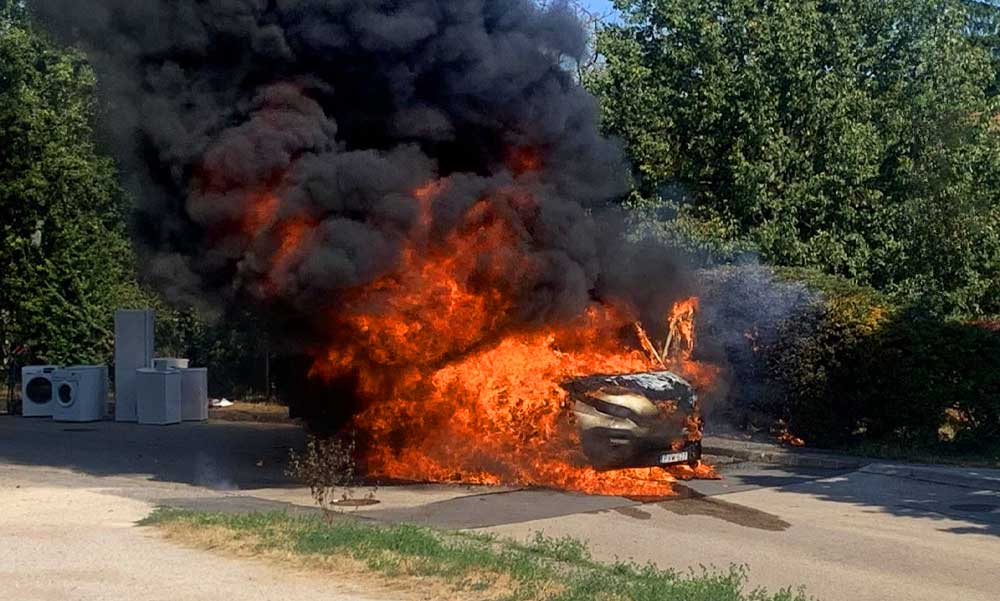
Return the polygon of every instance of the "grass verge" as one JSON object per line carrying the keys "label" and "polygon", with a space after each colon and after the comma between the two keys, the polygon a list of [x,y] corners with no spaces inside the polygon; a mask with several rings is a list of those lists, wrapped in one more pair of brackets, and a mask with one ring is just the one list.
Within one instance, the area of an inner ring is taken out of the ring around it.
{"label": "grass verge", "polygon": [[958,446],[946,443],[929,447],[917,447],[894,443],[882,443],[866,441],[841,450],[849,454],[865,457],[924,464],[975,467],[1000,468],[1000,442],[988,441],[972,446]]}
{"label": "grass verge", "polygon": [[686,574],[623,562],[609,564],[595,561],[584,544],[574,539],[553,539],[538,535],[532,542],[522,543],[479,533],[445,531],[410,525],[383,525],[343,517],[329,521],[316,517],[295,517],[282,513],[254,514],[221,514],[159,509],[142,523],[163,530],[170,539],[204,548],[277,559],[294,567],[305,567],[338,571],[361,572],[392,580],[394,586],[426,591],[429,583],[466,598],[511,601],[806,601],[804,593],[786,590],[775,593],[758,590],[748,591],[745,568],[735,567],[723,572],[708,570]]}

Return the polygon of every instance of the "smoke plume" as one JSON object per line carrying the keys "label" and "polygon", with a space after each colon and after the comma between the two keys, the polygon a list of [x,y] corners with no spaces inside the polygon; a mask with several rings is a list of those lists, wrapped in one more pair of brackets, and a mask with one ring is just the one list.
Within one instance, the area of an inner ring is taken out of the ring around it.
{"label": "smoke plume", "polygon": [[[471,285],[502,290],[514,299],[512,320],[526,324],[577,315],[595,295],[628,296],[644,309],[661,312],[684,291],[675,290],[680,269],[659,250],[623,245],[619,233],[594,219],[593,214],[625,192],[625,171],[620,145],[599,135],[595,102],[561,66],[584,52],[587,37],[570,10],[557,2],[544,9],[528,0],[46,0],[36,3],[36,16],[61,39],[83,48],[95,65],[101,81],[104,136],[119,160],[137,204],[135,229],[147,276],[176,301],[221,307],[247,302],[299,316],[304,322],[337,311],[346,293],[400,270],[406,251],[430,252],[452,233],[469,227],[474,208],[484,221],[502,219],[519,253],[518,269],[494,269],[495,257],[483,257],[481,273],[469,274]],[[420,191],[432,183],[435,193],[427,216],[420,211]]]}

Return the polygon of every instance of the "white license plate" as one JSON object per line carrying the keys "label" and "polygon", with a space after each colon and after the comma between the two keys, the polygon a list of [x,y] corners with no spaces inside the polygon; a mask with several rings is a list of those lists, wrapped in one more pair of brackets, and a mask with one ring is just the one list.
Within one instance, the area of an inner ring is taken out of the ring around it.
{"label": "white license plate", "polygon": [[689,460],[689,454],[686,450],[685,452],[667,453],[661,454],[660,459],[660,464],[669,464],[685,462]]}

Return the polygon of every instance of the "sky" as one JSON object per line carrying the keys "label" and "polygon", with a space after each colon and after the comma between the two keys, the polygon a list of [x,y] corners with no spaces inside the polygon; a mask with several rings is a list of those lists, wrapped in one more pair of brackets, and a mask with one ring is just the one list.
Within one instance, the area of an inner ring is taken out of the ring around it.
{"label": "sky", "polygon": [[588,10],[592,10],[599,13],[603,13],[611,10],[611,0],[579,0],[580,4],[587,8]]}

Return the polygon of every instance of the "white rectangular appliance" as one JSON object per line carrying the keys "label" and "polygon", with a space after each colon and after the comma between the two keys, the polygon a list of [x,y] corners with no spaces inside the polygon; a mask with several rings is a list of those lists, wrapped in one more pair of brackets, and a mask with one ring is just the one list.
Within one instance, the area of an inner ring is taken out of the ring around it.
{"label": "white rectangular appliance", "polygon": [[137,420],[140,424],[153,425],[166,425],[181,423],[182,378],[180,370],[158,370],[150,368],[143,368],[136,371]]}
{"label": "white rectangular appliance", "polygon": [[183,358],[163,358],[157,357],[152,359],[152,368],[162,370],[171,369],[187,369],[190,363],[189,359]]}
{"label": "white rectangular appliance", "polygon": [[102,366],[73,366],[56,370],[52,377],[55,401],[54,420],[64,422],[87,422],[100,421],[105,417],[107,401],[107,367]]}
{"label": "white rectangular appliance", "polygon": [[136,370],[152,366],[155,339],[154,312],[150,310],[120,310],[115,312],[115,421],[134,422],[138,420],[136,401]]}
{"label": "white rectangular appliance", "polygon": [[57,366],[44,365],[46,366],[26,366],[22,368],[22,387],[21,391],[22,407],[22,416],[27,417],[52,417],[55,409],[55,404],[52,380],[52,374],[57,370]]}
{"label": "white rectangular appliance", "polygon": [[207,376],[208,372],[207,368],[188,368],[179,370],[182,378],[182,388],[181,417],[183,421],[206,421],[208,417],[208,403]]}

